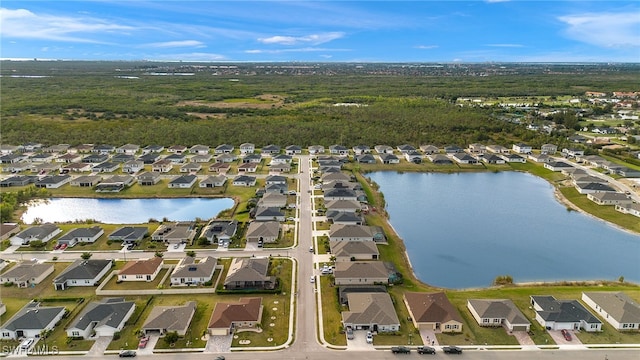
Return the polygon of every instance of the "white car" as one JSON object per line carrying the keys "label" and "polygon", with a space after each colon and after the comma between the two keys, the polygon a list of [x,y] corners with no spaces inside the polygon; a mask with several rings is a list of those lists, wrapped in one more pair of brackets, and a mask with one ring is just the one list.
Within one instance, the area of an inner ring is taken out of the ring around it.
{"label": "white car", "polygon": [[372,344],[373,342],[373,336],[371,332],[367,332],[366,341],[368,344]]}
{"label": "white car", "polygon": [[310,283],[315,283],[315,276],[311,276],[310,279]]}
{"label": "white car", "polygon": [[25,340],[20,344],[20,349],[24,350],[28,350],[34,342],[35,341],[34,338],[29,338]]}

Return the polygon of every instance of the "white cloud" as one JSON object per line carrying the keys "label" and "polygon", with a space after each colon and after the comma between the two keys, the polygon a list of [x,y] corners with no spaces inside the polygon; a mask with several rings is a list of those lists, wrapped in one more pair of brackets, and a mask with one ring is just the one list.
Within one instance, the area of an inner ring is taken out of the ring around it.
{"label": "white cloud", "polygon": [[519,44],[487,44],[486,46],[493,47],[497,47],[514,48],[519,48],[524,47],[523,45]]}
{"label": "white cloud", "polygon": [[175,61],[222,61],[227,59],[224,55],[209,53],[194,52],[194,53],[171,54],[167,54],[153,55],[147,57],[148,60]]}
{"label": "white cloud", "polygon": [[340,38],[344,36],[344,32],[328,32],[328,33],[305,35],[307,36],[274,36],[266,38],[258,38],[258,41],[265,44],[293,45],[309,43],[307,44],[316,45],[331,41]]}
{"label": "white cloud", "polygon": [[414,46],[414,48],[419,49],[434,49],[440,47],[437,45],[416,45],[418,46]]}
{"label": "white cloud", "polygon": [[54,40],[64,41],[97,43],[101,41],[89,38],[85,35],[89,33],[122,32],[129,32],[135,28],[114,23],[101,19],[89,17],[78,17],[62,16],[43,14],[37,14],[25,9],[12,9],[0,8],[1,36],[7,38],[16,38]]}
{"label": "white cloud", "polygon": [[617,48],[640,47],[640,41],[639,31],[640,27],[640,11],[631,11],[622,13],[587,13],[562,16],[557,19],[569,26],[565,31],[568,37],[582,42],[606,48]]}
{"label": "white cloud", "polygon": [[334,49],[322,48],[306,47],[304,48],[298,48],[276,49],[257,49],[245,50],[244,52],[248,54],[278,54],[282,53],[305,52],[341,52],[352,51],[348,49]]}
{"label": "white cloud", "polygon": [[184,40],[180,41],[173,41],[153,43],[145,45],[145,47],[160,48],[166,48],[187,47],[191,47],[200,48],[205,47],[205,44],[199,41],[195,40]]}

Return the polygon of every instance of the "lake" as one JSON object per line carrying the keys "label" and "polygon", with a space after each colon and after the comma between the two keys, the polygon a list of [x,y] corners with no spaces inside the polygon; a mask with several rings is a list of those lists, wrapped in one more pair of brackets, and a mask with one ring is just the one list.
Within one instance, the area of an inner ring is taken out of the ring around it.
{"label": "lake", "polygon": [[27,211],[23,214],[22,219],[26,223],[32,223],[34,219],[38,218],[45,222],[65,222],[79,220],[93,219],[101,223],[116,224],[135,224],[146,223],[152,218],[158,220],[166,218],[172,221],[192,221],[197,218],[206,219],[214,217],[219,213],[234,206],[234,201],[229,198],[181,198],[153,199],[103,199],[81,198],[54,198],[49,200],[36,202],[28,207]]}
{"label": "lake", "polygon": [[366,175],[379,185],[385,199],[392,226],[403,240],[416,275],[422,281],[431,285],[453,288],[486,287],[499,275],[511,275],[516,282],[571,280],[616,280],[623,275],[627,281],[640,282],[640,236],[617,229],[603,221],[575,211],[570,211],[554,197],[554,187],[544,180],[530,174],[517,172],[483,173],[458,173],[454,174],[377,172]]}

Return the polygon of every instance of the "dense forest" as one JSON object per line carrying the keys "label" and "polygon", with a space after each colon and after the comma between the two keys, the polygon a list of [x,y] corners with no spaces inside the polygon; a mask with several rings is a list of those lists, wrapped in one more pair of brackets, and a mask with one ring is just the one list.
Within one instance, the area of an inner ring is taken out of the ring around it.
{"label": "dense forest", "polygon": [[313,144],[329,145],[339,143],[348,146],[360,144],[466,144],[474,142],[492,142],[508,144],[514,141],[526,141],[534,145],[552,141],[559,143],[565,137],[532,132],[503,119],[504,111],[497,107],[481,109],[456,105],[455,100],[461,97],[490,97],[581,96],[586,91],[636,91],[639,67],[574,68],[546,66],[537,68],[499,67],[489,76],[486,67],[471,68],[453,68],[445,74],[434,75],[432,71],[380,66],[352,67],[344,65],[305,68],[278,67],[289,71],[264,70],[266,65],[209,66],[174,64],[75,62],[34,62],[3,62],[0,105],[2,143],[15,144],[33,141],[45,144],[68,143],[73,145],[81,143],[188,145],[253,142],[258,146],[269,144],[307,146]]}

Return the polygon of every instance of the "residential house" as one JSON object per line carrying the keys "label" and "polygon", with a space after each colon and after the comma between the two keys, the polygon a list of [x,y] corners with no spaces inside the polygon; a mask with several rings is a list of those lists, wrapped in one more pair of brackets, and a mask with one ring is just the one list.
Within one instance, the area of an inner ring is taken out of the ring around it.
{"label": "residential house", "polygon": [[346,188],[336,188],[328,190],[324,193],[324,201],[326,202],[334,200],[345,200],[358,201],[358,197],[357,193],[353,190]]}
{"label": "residential house", "polygon": [[226,176],[222,175],[219,175],[215,176],[208,176],[204,179],[200,181],[199,186],[199,187],[204,188],[222,187],[225,183],[227,180]]}
{"label": "residential house", "polygon": [[27,176],[17,175],[0,181],[0,187],[24,186],[33,183],[37,180],[37,177],[33,176]]}
{"label": "residential house", "polygon": [[416,164],[422,163],[423,155],[416,151],[412,151],[410,152],[404,152],[403,155],[404,156],[406,161]]}
{"label": "residential house", "polygon": [[109,155],[103,154],[91,154],[82,158],[82,162],[87,163],[95,164],[102,163],[108,160],[109,159]]}
{"label": "residential house", "polygon": [[479,164],[479,161],[474,157],[464,152],[460,152],[452,154],[451,158],[456,162],[460,164]]}
{"label": "residential house", "polygon": [[427,157],[433,164],[440,165],[449,165],[453,164],[453,162],[450,158],[445,155],[435,153],[437,154],[429,155]]}
{"label": "residential house", "polygon": [[615,210],[623,213],[624,214],[629,214],[638,217],[640,217],[640,204],[638,203],[631,203],[633,204],[619,205],[615,205]]}
{"label": "residential house", "polygon": [[121,241],[125,244],[129,244],[138,243],[143,240],[144,237],[147,236],[148,231],[148,227],[138,227],[126,226],[117,229],[108,236],[108,239],[112,241]]}
{"label": "residential house", "polygon": [[334,273],[335,285],[364,285],[385,284],[389,284],[389,271],[383,262],[379,261],[358,261],[354,262],[336,262]]}
{"label": "residential house", "polygon": [[154,281],[156,277],[161,271],[163,264],[163,258],[155,256],[148,259],[141,259],[133,261],[128,261],[118,272],[117,277],[118,281],[135,281],[139,282],[143,281],[148,282]]}
{"label": "residential house", "polygon": [[393,154],[394,150],[394,148],[388,145],[380,144],[382,145],[375,145],[374,148],[377,154],[381,155],[384,154]]}
{"label": "residential house", "polygon": [[50,153],[39,153],[29,157],[27,160],[28,162],[37,163],[45,163],[50,162],[54,160],[54,155]]}
{"label": "residential house", "polygon": [[162,156],[159,153],[151,152],[138,157],[138,161],[143,161],[144,164],[153,164],[161,160]]}
{"label": "residential house", "polygon": [[69,152],[82,153],[89,153],[93,150],[94,146],[93,144],[80,144],[74,148],[68,149],[71,151]]}
{"label": "residential house", "polygon": [[345,212],[331,211],[327,211],[326,214],[327,220],[333,224],[354,225],[364,225],[365,221],[363,217],[357,213],[353,212]]}
{"label": "residential house", "polygon": [[93,167],[92,164],[88,163],[72,163],[65,165],[63,169],[68,172],[91,172]]}
{"label": "residential house", "polygon": [[203,236],[212,244],[216,244],[221,247],[227,247],[237,232],[238,226],[238,220],[213,219],[206,225],[202,232],[202,236]]}
{"label": "residential house", "polygon": [[210,149],[210,147],[206,145],[194,145],[189,149],[189,153],[197,155],[206,155],[209,153]]}
{"label": "residential house", "polygon": [[375,158],[372,154],[368,153],[362,153],[364,154],[356,155],[355,159],[358,163],[369,164],[374,164],[376,163],[376,159]]}
{"label": "residential house", "polygon": [[288,182],[288,178],[284,176],[278,175],[270,175],[265,178],[265,184],[287,184]]}
{"label": "residential house", "polygon": [[584,156],[584,151],[583,149],[575,148],[563,148],[562,152],[563,156],[570,158],[575,158],[577,157]]}
{"label": "residential house", "polygon": [[9,319],[0,326],[0,339],[5,340],[18,340],[24,338],[40,338],[41,334],[45,331],[53,330],[57,323],[62,319],[66,312],[65,308],[61,306],[57,307],[51,307],[41,306],[40,302],[31,301]]}
{"label": "residential house", "polygon": [[171,154],[162,159],[168,161],[175,165],[187,163],[187,159],[185,155],[183,154]]}
{"label": "residential house", "polygon": [[270,173],[289,173],[291,170],[291,165],[287,163],[283,163],[285,164],[276,164],[270,165],[269,170]]}
{"label": "residential house", "polygon": [[54,267],[52,263],[40,263],[36,260],[30,260],[26,261],[23,261],[19,263],[0,275],[0,284],[12,283],[21,288],[33,287],[41,282],[54,271]]}
{"label": "residential house", "polygon": [[187,256],[180,261],[171,274],[170,278],[171,286],[180,286],[203,285],[208,282],[212,281],[213,275],[217,265],[217,259],[211,256],[203,258],[196,262],[195,258]]}
{"label": "residential house", "polygon": [[515,305],[511,299],[469,299],[467,302],[467,307],[479,325],[485,327],[494,327],[503,326],[509,331],[529,331],[531,324],[524,315]]}
{"label": "residential house", "polygon": [[357,155],[369,154],[371,151],[370,147],[366,145],[357,145],[352,147],[352,152],[353,150],[354,155],[359,156]]}
{"label": "residential house", "polygon": [[379,155],[380,159],[383,164],[398,164],[400,161],[400,159],[395,155],[391,153],[384,153]]}
{"label": "residential house", "polygon": [[286,207],[287,203],[287,195],[276,193],[265,193],[260,199],[257,203],[257,207],[263,207],[282,208]]}
{"label": "residential house", "polygon": [[152,164],[152,172],[165,173],[169,172],[171,171],[173,167],[173,163],[169,160],[165,159],[162,159],[157,161]]}
{"label": "residential house", "polygon": [[349,150],[346,146],[336,144],[334,145],[329,146],[329,153],[335,155],[344,156],[349,154]]}
{"label": "residential house", "polygon": [[238,159],[236,155],[232,153],[223,153],[221,154],[220,154],[215,157],[215,161],[218,163],[224,163],[229,164],[234,162]]}
{"label": "residential house", "polygon": [[118,163],[123,163],[134,160],[136,159],[134,155],[126,154],[117,154],[111,157],[111,162]]}
{"label": "residential house", "polygon": [[164,223],[160,225],[152,235],[152,240],[157,241],[162,241],[168,244],[191,243],[196,233],[194,222],[177,222],[175,223]]}
{"label": "residential house", "polygon": [[72,229],[68,232],[60,237],[57,241],[58,244],[65,244],[70,247],[76,246],[75,245],[80,242],[83,243],[93,243],[97,240],[104,234],[104,230],[99,226],[95,226],[88,228],[76,228]]}
{"label": "residential house", "polygon": [[252,176],[243,175],[239,175],[234,178],[233,183],[234,186],[255,186],[256,184],[256,177]]}
{"label": "residential house", "polygon": [[364,225],[354,225],[332,224],[329,231],[329,241],[374,241],[374,230],[372,227]]}
{"label": "residential house", "polygon": [[487,150],[485,145],[477,143],[473,143],[468,146],[468,151],[473,154],[484,154]]}
{"label": "residential house", "polygon": [[259,244],[266,243],[276,243],[280,235],[280,223],[276,221],[253,221],[250,222],[246,232],[246,237],[247,243],[255,243]]}
{"label": "residential house", "polygon": [[265,146],[261,149],[261,153],[264,155],[269,155],[269,156],[277,154],[279,154],[281,150],[279,146],[271,144]]}
{"label": "residential house", "polygon": [[51,176],[46,176],[40,179],[35,182],[35,187],[42,188],[52,189],[56,189],[68,183],[72,180],[71,176],[67,175],[49,175]]}
{"label": "residential house", "polygon": [[482,161],[488,164],[505,164],[506,162],[503,158],[495,154],[487,154],[480,157],[481,161]]}
{"label": "residential house", "polygon": [[426,155],[436,154],[440,152],[440,149],[436,146],[428,144],[427,144],[419,146],[420,150],[420,151]]}
{"label": "residential house", "polygon": [[292,157],[291,155],[283,154],[278,154],[273,156],[270,162],[270,165],[289,164],[292,162]]}
{"label": "residential house", "polygon": [[342,323],[345,328],[349,327],[358,330],[369,330],[373,332],[380,333],[399,331],[400,327],[400,323],[397,315],[395,311],[394,305],[389,294],[376,292],[372,293],[364,293],[354,292],[347,294],[347,300],[349,311],[342,311]]}
{"label": "residential house", "polygon": [[602,323],[581,304],[576,300],[558,300],[551,296],[530,296],[531,304],[536,312],[536,320],[544,327],[551,330],[577,330],[581,329],[589,332],[602,331]]}
{"label": "residential house", "polygon": [[285,215],[279,208],[273,207],[265,207],[260,206],[253,208],[251,213],[256,221],[278,221],[282,222],[285,221]]}
{"label": "residential house", "polygon": [[503,146],[499,145],[487,145],[486,148],[489,152],[491,152],[495,154],[505,153],[509,153],[509,149]]}
{"label": "residential house", "polygon": [[251,143],[244,143],[240,145],[240,153],[244,155],[249,154],[253,154],[255,151],[255,145]]}
{"label": "residential house", "polygon": [[400,151],[401,154],[405,155],[409,153],[413,153],[417,152],[417,149],[411,145],[407,144],[405,144],[397,146],[397,150]]}
{"label": "residential house", "polygon": [[346,212],[354,213],[362,209],[360,202],[352,200],[332,200],[325,203],[325,207],[327,211]]}
{"label": "residential house", "polygon": [[54,224],[46,223],[47,224],[38,225],[30,227],[22,231],[10,238],[11,245],[17,245],[19,246],[28,245],[30,241],[38,240],[45,243],[53,238],[61,232],[61,229]]}
{"label": "residential house", "polygon": [[60,163],[40,163],[42,164],[37,164],[33,165],[28,169],[30,169],[32,173],[36,173],[39,175],[49,174],[56,173],[60,171],[62,167]]}
{"label": "residential house", "polygon": [[260,154],[256,154],[252,153],[246,155],[241,159],[242,163],[251,163],[260,164],[262,160],[262,156]]}
{"label": "residential house", "polygon": [[137,179],[138,183],[142,186],[148,186],[155,185],[159,182],[161,181],[161,175],[157,172],[144,172],[138,175],[137,174]]}
{"label": "residential house", "polygon": [[624,166],[617,168],[615,171],[615,173],[623,177],[630,178],[636,178],[640,177],[640,170],[632,169],[625,166]]}
{"label": "residential house", "polygon": [[582,292],[582,301],[594,310],[600,316],[617,330],[640,330],[640,304],[632,299],[625,293],[617,291],[613,292],[599,291],[595,292]]}
{"label": "residential house", "polygon": [[133,155],[137,153],[139,151],[140,147],[139,145],[133,144],[125,144],[115,149],[116,154],[117,153]]}
{"label": "residential house", "polygon": [[90,151],[93,153],[102,154],[108,154],[114,152],[116,148],[112,145],[106,144],[101,144],[93,147],[94,148]]}
{"label": "residential house", "polygon": [[195,175],[183,175],[175,177],[169,182],[168,187],[171,188],[190,188],[194,186],[197,180],[197,176]]}
{"label": "residential house", "polygon": [[286,147],[285,148],[285,154],[288,155],[298,155],[302,153],[302,149],[300,146],[296,145],[290,145]]}
{"label": "residential house", "polygon": [[573,165],[570,164],[562,161],[553,161],[549,162],[543,164],[544,168],[556,172],[562,171],[564,169],[573,168]]}
{"label": "residential house", "polygon": [[233,333],[237,330],[256,328],[261,323],[263,310],[262,298],[258,297],[242,297],[236,302],[220,302],[216,303],[209,322],[208,329],[208,334],[213,335],[226,336]]}
{"label": "residential house", "polygon": [[1,144],[3,145],[0,145],[0,154],[4,155],[16,153],[21,152],[24,150],[22,146],[5,144]]}
{"label": "residential house", "polygon": [[503,158],[507,163],[526,163],[526,158],[523,157],[517,154],[500,154],[502,155],[497,155]]}
{"label": "residential house", "polygon": [[451,155],[456,153],[460,153],[464,151],[463,149],[456,145],[449,145],[444,147],[444,153],[448,155]]}
{"label": "residential house", "polygon": [[[288,193],[288,186],[285,184],[266,184],[264,188],[264,193],[273,193],[284,194]],[[255,192],[258,193],[258,190]]]}
{"label": "residential house", "polygon": [[546,163],[552,161],[553,161],[554,158],[544,153],[533,153],[528,155],[528,158],[538,163]]}
{"label": "residential house", "polygon": [[89,259],[77,259],[53,280],[54,290],[65,290],[69,287],[82,286],[96,286],[102,278],[106,275],[113,265],[113,260]]}
{"label": "residential house", "polygon": [[599,192],[606,192],[615,193],[616,191],[615,189],[605,184],[597,182],[592,182],[590,183],[577,183],[575,186],[576,190],[581,194],[587,194]]}
{"label": "residential house", "polygon": [[118,192],[133,184],[136,178],[132,176],[128,175],[115,175],[103,180],[101,183],[97,184],[95,188],[96,192]]}
{"label": "residential house", "polygon": [[174,154],[182,154],[187,152],[188,150],[186,146],[180,145],[174,145],[167,148],[167,152]]}
{"label": "residential house", "polygon": [[512,150],[517,153],[524,154],[528,154],[532,152],[532,147],[529,145],[523,143],[519,143],[517,144],[513,144],[512,146]]}
{"label": "residential house", "polygon": [[76,154],[69,153],[65,153],[65,154],[58,156],[55,160],[56,162],[67,163],[76,163],[80,162],[82,158],[80,155]]}
{"label": "residential house", "polygon": [[161,153],[163,150],[164,152],[164,146],[158,145],[148,145],[142,149],[142,154],[157,153]]}
{"label": "residential house", "polygon": [[325,150],[324,146],[320,145],[312,145],[308,147],[308,151],[310,155],[324,154]]}
{"label": "residential house", "polygon": [[254,173],[256,172],[258,168],[258,163],[248,162],[247,163],[243,163],[239,165],[238,165],[237,169],[238,173]]}
{"label": "residential house", "polygon": [[142,170],[144,170],[144,162],[140,160],[132,160],[125,162],[122,167],[122,171],[125,173],[134,174]]}
{"label": "residential house", "polygon": [[253,257],[251,258],[234,258],[229,268],[224,284],[224,288],[228,290],[264,289],[274,289],[277,284],[277,278],[268,275],[269,263],[269,258],[266,257],[262,258]]}
{"label": "residential house", "polygon": [[175,332],[180,336],[185,336],[187,332],[197,307],[196,301],[190,301],[185,304],[180,306],[155,306],[146,318],[146,320],[141,329],[145,335],[156,335],[163,336],[170,332]]}
{"label": "residential house", "polygon": [[624,193],[612,192],[598,192],[594,193],[588,193],[587,198],[592,201],[599,205],[624,205],[633,203],[633,200]]}
{"label": "residential house", "polygon": [[216,147],[214,151],[215,154],[230,154],[234,151],[234,147],[233,145],[225,144],[221,144]]}
{"label": "residential house", "polygon": [[190,162],[198,164],[203,163],[207,163],[211,161],[213,157],[212,155],[207,153],[208,154],[200,154],[192,156],[189,160],[190,160]]}
{"label": "residential house", "polygon": [[378,260],[380,255],[376,245],[373,241],[350,241],[340,240],[338,241],[330,241],[331,254],[336,258],[336,262],[349,261]]}
{"label": "residential house", "polygon": [[94,301],[88,304],[83,310],[68,326],[66,330],[67,337],[72,338],[88,339],[94,337],[111,337],[116,333],[121,331],[124,327],[127,321],[135,311],[135,302],[131,301],[127,301],[123,298],[105,298],[99,301]]}
{"label": "residential house", "polygon": [[552,155],[556,153],[558,149],[557,145],[551,144],[543,144],[541,147],[541,153],[547,155]]}
{"label": "residential house", "polygon": [[449,301],[444,292],[427,293],[413,292],[405,292],[403,299],[406,305],[413,323],[416,328],[446,333],[453,332],[462,332],[463,328],[463,320],[453,304]]}
{"label": "residential house", "polygon": [[0,241],[3,241],[16,234],[20,231],[20,225],[16,223],[1,223],[0,226]]}

